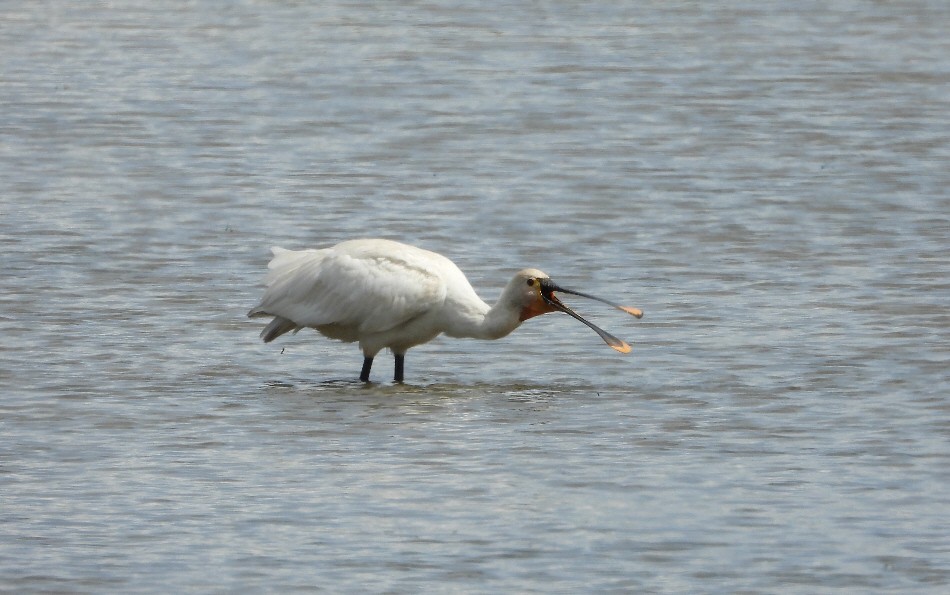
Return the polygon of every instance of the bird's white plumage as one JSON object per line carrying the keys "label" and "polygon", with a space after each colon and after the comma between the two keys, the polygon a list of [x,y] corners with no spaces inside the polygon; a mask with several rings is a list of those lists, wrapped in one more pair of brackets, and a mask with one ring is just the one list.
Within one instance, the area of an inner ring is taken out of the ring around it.
{"label": "bird's white plumage", "polygon": [[272,249],[274,257],[269,266],[270,272],[267,278],[267,290],[257,310],[292,320],[299,326],[316,327],[327,325],[350,328],[359,333],[377,333],[392,329],[440,305],[445,299],[446,289],[444,281],[416,254],[381,244],[385,240],[354,240],[323,250],[290,251],[279,248]]}
{"label": "bird's white plumage", "polygon": [[[442,332],[437,319],[446,300],[463,301],[487,311],[488,306],[478,298],[460,270],[448,259],[436,253],[388,240],[368,239],[346,241],[327,249],[294,251],[274,247],[266,282],[267,288],[260,304],[250,312],[250,316],[276,316],[293,322],[289,329],[312,327],[329,337],[346,341],[360,341],[365,353],[372,355],[384,346],[402,350],[430,339]],[[425,329],[419,326],[423,318],[429,318]],[[395,338],[385,335],[397,331],[399,336]]]}

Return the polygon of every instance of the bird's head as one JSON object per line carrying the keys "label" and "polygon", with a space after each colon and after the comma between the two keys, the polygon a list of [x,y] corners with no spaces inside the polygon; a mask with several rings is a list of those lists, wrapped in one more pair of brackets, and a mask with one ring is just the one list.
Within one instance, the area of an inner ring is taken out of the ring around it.
{"label": "bird's head", "polygon": [[537,269],[523,269],[517,273],[509,285],[508,292],[513,294],[515,305],[519,310],[519,320],[523,321],[542,314],[559,311],[565,313],[582,322],[596,332],[612,348],[622,353],[628,353],[631,349],[627,343],[613,336],[582,317],[567,306],[556,296],[555,292],[577,295],[605,303],[639,318],[643,316],[642,311],[636,308],[622,306],[607,300],[581,292],[563,288],[554,283],[548,275]]}

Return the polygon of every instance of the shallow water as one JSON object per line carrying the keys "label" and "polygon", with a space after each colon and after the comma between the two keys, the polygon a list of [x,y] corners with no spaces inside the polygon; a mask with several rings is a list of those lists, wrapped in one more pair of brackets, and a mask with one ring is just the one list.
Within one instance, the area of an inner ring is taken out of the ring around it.
{"label": "shallow water", "polygon": [[[0,281],[0,586],[15,592],[447,591],[818,592],[943,592],[950,583],[950,379],[950,167],[950,12],[943,2],[809,2],[788,11],[752,2],[706,7],[683,3],[557,3],[485,7],[460,1],[380,8],[375,3],[209,2],[92,4],[52,2],[5,7],[0,14],[0,240],[5,271]],[[408,353],[406,386],[390,385],[391,359],[379,356],[371,385],[358,384],[359,350],[306,332],[265,346],[256,339],[262,323],[243,317],[260,295],[269,246],[313,247],[361,236],[384,236],[420,244],[452,257],[491,302],[514,270],[535,265],[564,284],[643,308],[641,322],[587,301],[564,300],[635,347],[623,357],[567,316],[542,316],[496,343],[439,339]]]}

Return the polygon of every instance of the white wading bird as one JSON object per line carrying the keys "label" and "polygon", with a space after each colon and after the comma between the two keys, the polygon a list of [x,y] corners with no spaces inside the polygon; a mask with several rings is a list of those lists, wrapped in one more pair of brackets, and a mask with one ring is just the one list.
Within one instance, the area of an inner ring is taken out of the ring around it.
{"label": "white wading bird", "polygon": [[629,353],[630,346],[586,320],[562,303],[553,293],[558,291],[600,301],[640,318],[642,311],[583,293],[558,287],[544,272],[530,268],[519,271],[509,283],[494,307],[479,298],[463,273],[454,263],[442,255],[398,242],[381,239],[360,239],[342,242],[328,249],[293,251],[275,247],[266,282],[267,288],[260,304],[248,312],[249,317],[274,317],[259,335],[267,343],[285,333],[310,326],[329,338],[358,343],[365,357],[359,380],[367,382],[374,357],[384,348],[389,348],[395,356],[395,382],[403,382],[405,353],[409,348],[428,342],[443,333],[453,337],[496,339],[506,336],[526,320],[535,316],[556,311],[567,313],[592,329],[612,348],[622,353]]}

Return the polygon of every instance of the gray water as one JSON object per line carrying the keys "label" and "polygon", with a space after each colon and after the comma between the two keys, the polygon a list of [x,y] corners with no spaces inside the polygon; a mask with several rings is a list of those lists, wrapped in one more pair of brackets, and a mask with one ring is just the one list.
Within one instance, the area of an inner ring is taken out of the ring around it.
{"label": "gray water", "polygon": [[[943,593],[950,584],[950,7],[945,1],[761,3],[611,2],[429,3],[226,1],[88,3],[53,1],[0,3],[0,590],[21,593],[386,592]],[[371,386],[358,383],[359,349],[304,332],[265,346],[256,338],[263,322],[244,318],[261,294],[269,246],[318,247],[365,235],[413,242],[451,256],[489,302],[519,267],[538,266],[562,283],[644,309],[641,322],[582,299],[565,301],[635,347],[630,355],[615,354],[586,328],[562,314],[536,318],[500,342],[438,339],[408,352],[405,386],[391,384],[392,361],[381,353]]]}

